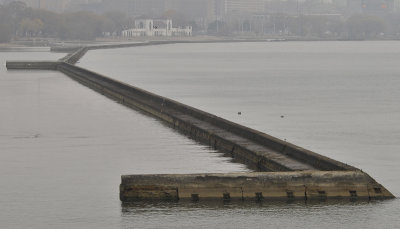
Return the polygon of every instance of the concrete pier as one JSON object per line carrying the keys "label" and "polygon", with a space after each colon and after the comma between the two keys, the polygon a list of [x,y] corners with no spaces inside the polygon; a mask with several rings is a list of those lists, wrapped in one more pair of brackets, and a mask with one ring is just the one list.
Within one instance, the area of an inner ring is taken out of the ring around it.
{"label": "concrete pier", "polygon": [[258,171],[335,170],[358,170],[353,167],[304,149],[300,147],[238,124],[229,121],[211,114],[135,87],[79,67],[65,63],[60,63],[57,67],[58,70],[85,85],[127,106],[144,111],[168,123],[174,128],[179,130],[199,141],[212,146],[216,149],[229,154],[236,159],[244,163],[250,167]]}
{"label": "concrete pier", "polygon": [[[232,157],[260,173],[174,175],[135,175],[123,176],[120,188],[120,197],[122,201],[128,201],[140,199],[190,199],[197,200],[205,198],[241,199],[288,198],[301,198],[305,199],[314,198],[394,198],[391,193],[365,173],[354,167],[321,155],[255,130],[229,121],[211,114],[110,78],[92,71],[73,65],[88,51],[93,49],[125,47],[126,44],[84,47],[56,62],[7,62],[7,69],[34,69],[57,70],[86,86],[129,107],[143,111],[164,121],[177,130]],[[141,46],[177,43],[172,41],[146,43],[128,44],[130,46]]]}
{"label": "concrete pier", "polygon": [[7,61],[6,64],[6,68],[9,70],[56,70],[59,63],[58,62],[46,61]]}
{"label": "concrete pier", "polygon": [[386,198],[392,195],[384,187],[376,183],[373,179],[363,172],[357,171],[301,171],[296,172],[272,172],[250,173],[212,174],[156,175],[134,175],[122,176],[120,188],[120,199],[124,201],[147,200],[171,200],[188,199],[194,201],[209,199],[229,200],[233,199],[246,200],[258,200],[269,199],[292,200],[331,199],[335,198],[350,199],[379,199]]}

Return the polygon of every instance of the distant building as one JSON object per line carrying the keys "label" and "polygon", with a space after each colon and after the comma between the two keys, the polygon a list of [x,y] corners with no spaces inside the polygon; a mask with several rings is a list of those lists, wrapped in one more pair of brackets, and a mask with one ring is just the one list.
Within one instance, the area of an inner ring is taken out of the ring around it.
{"label": "distant building", "polygon": [[169,19],[167,20],[141,19],[139,20],[135,20],[134,24],[134,28],[122,31],[122,37],[131,37],[154,36],[164,36],[168,37],[173,36],[192,36],[192,26],[187,26],[183,28],[172,28],[172,20]]}
{"label": "distant building", "polygon": [[347,0],[347,7],[350,12],[355,13],[360,13],[362,12],[372,14],[385,14],[387,13],[395,10],[395,4],[396,0]]}
{"label": "distant building", "polygon": [[368,12],[387,12],[393,10],[394,6],[394,0],[362,0],[362,5],[363,11]]}
{"label": "distant building", "polygon": [[261,0],[225,0],[224,2],[224,6],[225,14],[240,13],[251,13],[260,12],[264,11],[264,2]]}

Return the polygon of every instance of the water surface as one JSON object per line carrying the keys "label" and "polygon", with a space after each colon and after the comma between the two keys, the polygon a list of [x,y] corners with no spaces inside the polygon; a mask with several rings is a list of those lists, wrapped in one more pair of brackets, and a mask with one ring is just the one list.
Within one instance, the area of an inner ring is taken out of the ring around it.
{"label": "water surface", "polygon": [[[394,41],[378,42],[302,42],[258,43],[192,44],[181,44],[109,50],[99,50],[90,52],[81,60],[80,65],[150,91],[179,101],[294,143],[316,152],[355,166],[367,172],[396,195],[400,195],[399,163],[400,159],[400,71],[398,63],[400,56],[400,43]],[[195,209],[185,206],[155,206],[128,210],[124,211],[124,224],[155,227],[176,225],[176,215],[189,220],[183,222],[179,221],[178,226],[196,225],[203,228],[212,227],[228,228],[245,226],[259,228],[270,227],[337,228],[370,228],[381,227],[396,228],[399,223],[400,202],[397,200],[365,204],[300,205],[264,206],[248,208],[237,206],[232,209],[226,206],[215,209]]]}
{"label": "water surface", "polygon": [[[79,84],[60,73],[41,71],[6,71],[3,63],[0,72],[0,224],[2,228],[264,228],[396,228],[400,223],[400,203],[398,199],[374,202],[284,202],[260,203],[182,202],[121,204],[117,197],[120,174],[150,173],[174,173],[247,171],[245,167],[231,162],[206,146],[200,145],[152,118],[124,107]],[[366,171],[396,195],[400,195],[399,163],[400,115],[400,83],[398,61],[400,57],[400,42],[275,42],[268,43],[184,44],[90,51],[78,64],[106,75],[193,106],[297,144],[316,152],[353,165]],[[55,60],[64,54],[53,54],[41,49],[13,52],[0,52],[0,60],[42,59]]]}
{"label": "water surface", "polygon": [[[122,228],[122,208],[119,199],[120,174],[170,173],[235,172],[248,171],[245,166],[233,163],[227,158],[211,149],[181,135],[157,120],[127,108],[83,86],[60,73],[51,71],[7,71],[2,63],[0,73],[0,228]],[[0,52],[0,61],[28,59],[54,60],[60,58],[64,54],[52,54],[45,52],[21,52]]]}

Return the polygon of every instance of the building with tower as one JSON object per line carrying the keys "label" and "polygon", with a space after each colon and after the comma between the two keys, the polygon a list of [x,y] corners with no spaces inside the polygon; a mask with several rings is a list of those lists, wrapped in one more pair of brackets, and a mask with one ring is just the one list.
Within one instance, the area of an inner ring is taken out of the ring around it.
{"label": "building with tower", "polygon": [[134,24],[134,28],[129,29],[122,31],[122,37],[142,37],[147,36],[151,37],[156,36],[163,36],[167,37],[176,36],[192,36],[192,26],[187,26],[183,28],[176,28],[172,27],[172,20],[170,19],[165,20],[143,19],[138,19],[140,20],[135,20]]}

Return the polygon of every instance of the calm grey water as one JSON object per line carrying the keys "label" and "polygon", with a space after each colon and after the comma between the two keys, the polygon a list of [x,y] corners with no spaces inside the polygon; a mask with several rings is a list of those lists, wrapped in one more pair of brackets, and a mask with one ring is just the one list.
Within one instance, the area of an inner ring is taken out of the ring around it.
{"label": "calm grey water", "polygon": [[[122,206],[118,199],[119,175],[124,174],[246,171],[245,167],[231,162],[209,149],[175,132],[154,119],[123,107],[82,86],[59,73],[53,72],[6,72],[2,65],[0,76],[0,226],[6,228],[241,228],[292,228],[399,228],[400,203],[397,199],[383,202],[247,203],[141,203]],[[80,65],[115,78],[254,128],[365,170],[396,195],[400,195],[399,163],[400,159],[400,80],[399,76],[400,42],[285,42],[283,43],[185,44],[91,51],[81,61]],[[56,59],[61,55],[32,51],[28,52],[0,52],[0,60],[11,59]]]}
{"label": "calm grey water", "polygon": [[134,173],[174,173],[247,171],[244,165],[231,163],[229,158],[223,157],[208,147],[200,145],[164,126],[161,122],[124,107],[79,84],[60,73],[41,71],[5,71],[4,60],[39,59],[58,59],[62,54],[50,54],[46,52],[34,52],[0,52],[0,59],[2,64],[0,77],[0,228],[124,228],[121,204],[119,200],[120,175]]}

